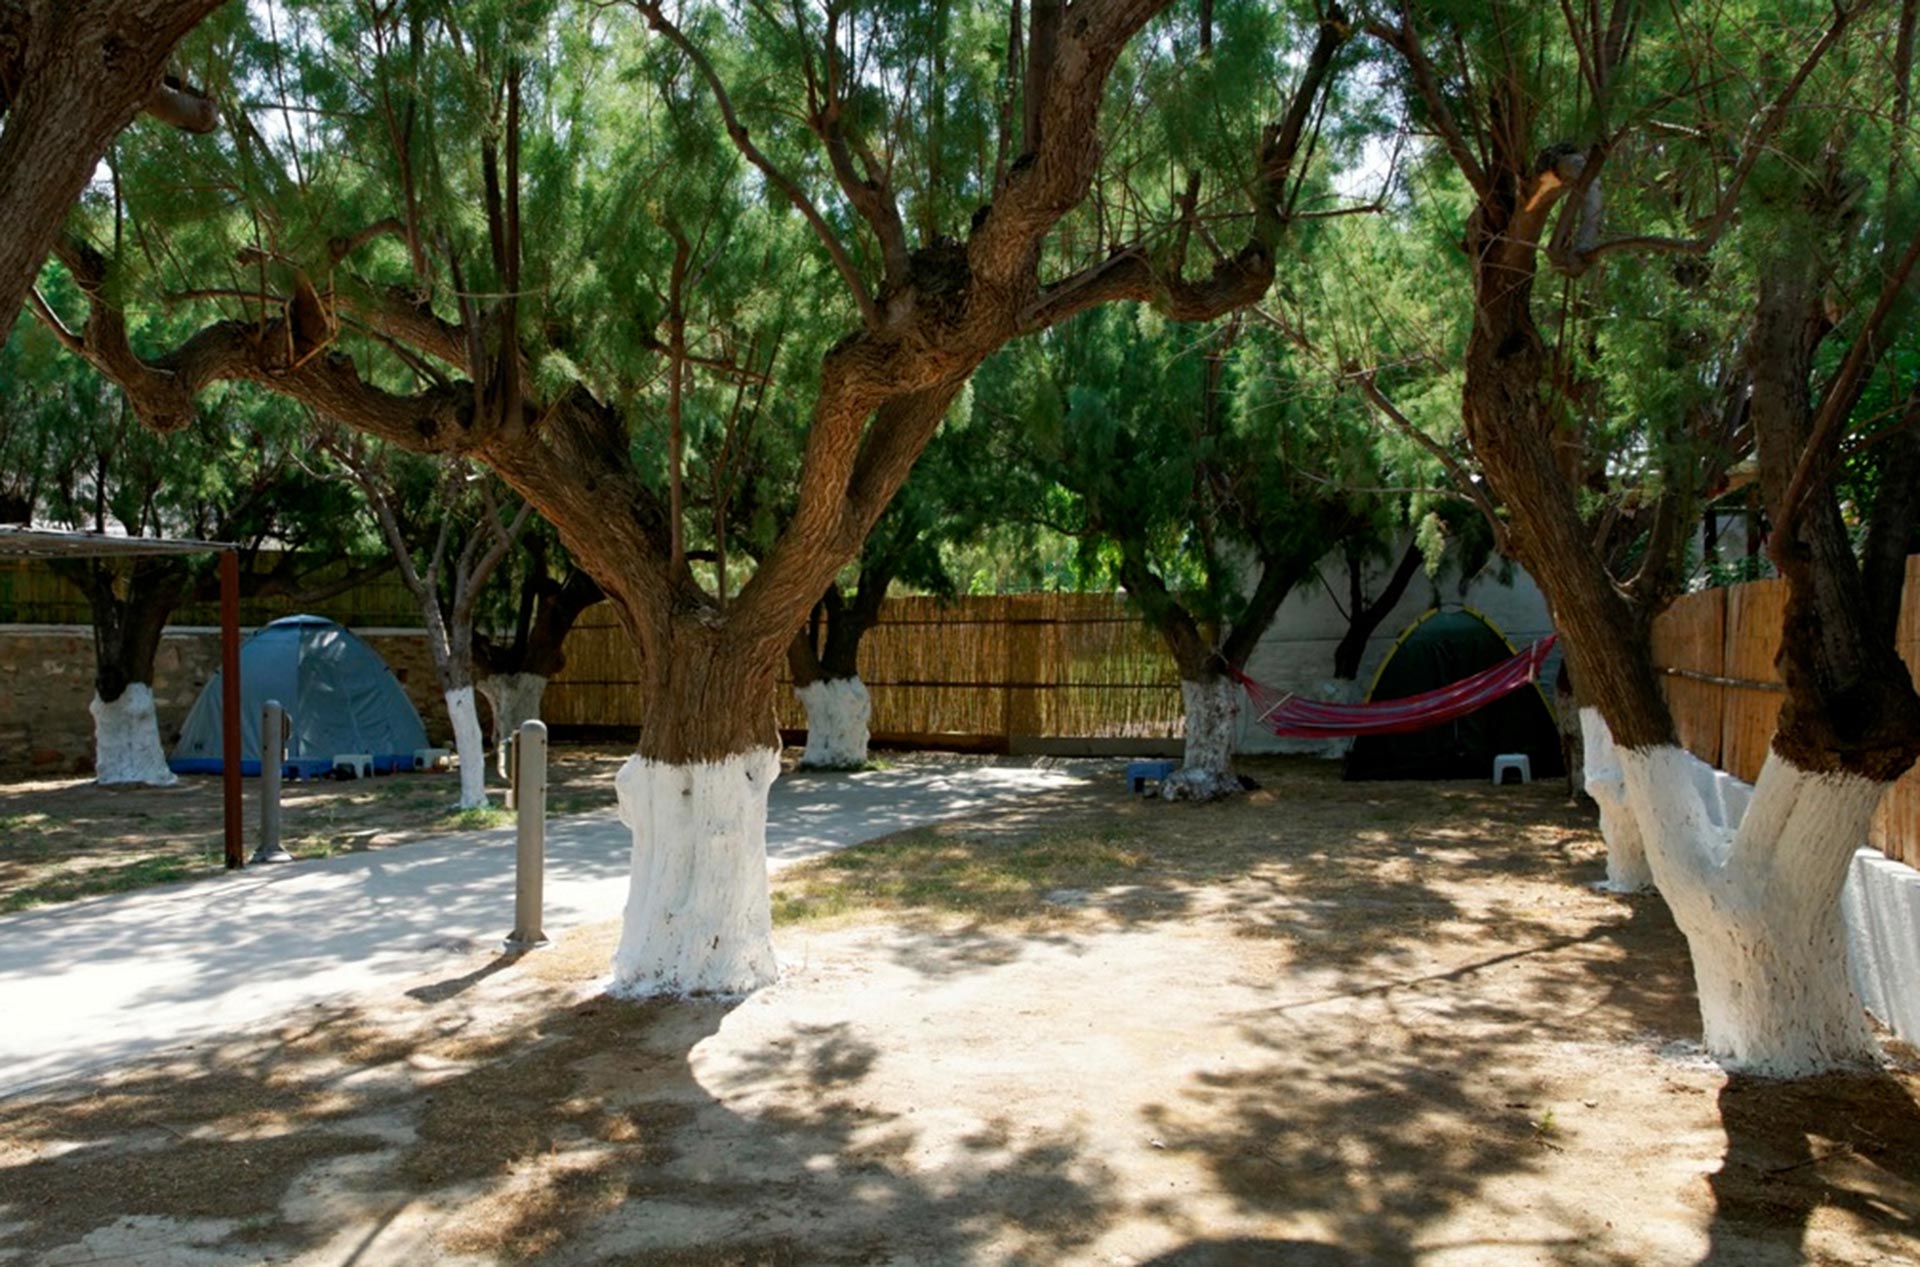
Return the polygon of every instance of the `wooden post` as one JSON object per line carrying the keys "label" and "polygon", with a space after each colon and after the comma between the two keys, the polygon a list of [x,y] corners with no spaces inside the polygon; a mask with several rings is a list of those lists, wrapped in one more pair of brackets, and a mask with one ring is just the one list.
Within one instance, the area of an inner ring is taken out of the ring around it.
{"label": "wooden post", "polygon": [[239,869],[245,864],[241,772],[241,706],[239,636],[239,573],[237,553],[223,550],[219,558],[221,630],[222,718],[222,759],[224,806],[224,861],[227,869]]}

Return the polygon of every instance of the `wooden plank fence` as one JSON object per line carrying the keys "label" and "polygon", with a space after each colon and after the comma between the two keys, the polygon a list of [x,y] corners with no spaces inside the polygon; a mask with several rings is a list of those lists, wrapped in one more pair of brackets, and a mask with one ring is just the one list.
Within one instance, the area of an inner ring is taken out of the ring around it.
{"label": "wooden plank fence", "polygon": [[[1163,642],[1117,594],[1032,594],[955,598],[903,597],[886,600],[878,624],[862,639],[859,668],[873,699],[872,733],[886,739],[944,739],[1008,747],[1020,739],[1167,740],[1182,734],[1183,713],[1177,672]],[[634,649],[609,606],[601,603],[584,614],[567,640],[566,666],[549,687],[543,711],[554,725],[638,727],[644,698]],[[780,692],[779,725],[790,730],[805,728],[804,711],[790,689]]]}
{"label": "wooden plank fence", "polygon": [[[1652,642],[1655,664],[1663,675],[1665,692],[1681,742],[1694,754],[1745,781],[1754,781],[1767,755],[1785,695],[1774,661],[1778,653],[1786,594],[1783,580],[1762,580],[1685,595],[1655,621]],[[1914,769],[1890,790],[1875,821],[1871,842],[1891,856],[1920,867],[1920,768]],[[1920,677],[1920,554],[1908,559],[1904,602],[1897,640],[1904,661]]]}

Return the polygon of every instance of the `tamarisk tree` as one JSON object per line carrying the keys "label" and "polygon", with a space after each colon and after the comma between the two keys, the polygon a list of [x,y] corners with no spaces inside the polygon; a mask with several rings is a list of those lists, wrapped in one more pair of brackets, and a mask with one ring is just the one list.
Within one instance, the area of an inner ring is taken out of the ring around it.
{"label": "tamarisk tree", "polygon": [[477,709],[474,681],[475,619],[484,588],[524,528],[533,508],[524,501],[507,520],[486,479],[476,480],[477,492],[468,488],[471,467],[458,459],[438,465],[377,449],[356,435],[324,442],[326,452],[360,490],[394,558],[400,576],[418,606],[455,741],[461,786],[458,809],[487,807],[485,744]]}
{"label": "tamarisk tree", "polygon": [[[1911,223],[1911,171],[1896,157],[1872,217],[1858,214],[1890,155],[1911,154],[1905,107],[1910,66],[1879,74],[1875,47],[1911,49],[1912,4],[1898,10],[1899,31],[1868,29],[1891,11],[1871,4],[1768,7],[1769,22],[1748,22],[1739,10],[1663,11],[1622,0],[1604,7],[1488,16],[1410,6],[1369,23],[1444,162],[1471,197],[1464,242],[1473,315],[1461,402],[1474,455],[1511,515],[1514,548],[1547,593],[1580,689],[1616,749],[1623,809],[1632,815],[1653,878],[1690,945],[1708,1048],[1730,1066],[1777,1075],[1801,1075],[1869,1059],[1874,1045],[1848,979],[1838,900],[1848,866],[1884,790],[1920,753],[1920,698],[1893,647],[1894,569],[1855,556],[1834,490],[1839,448],[1856,427],[1865,374],[1910,333],[1906,296],[1920,242],[1891,227]],[[1739,257],[1715,249],[1733,235],[1758,267],[1745,361],[1760,480],[1772,525],[1768,548],[1789,587],[1780,661],[1788,699],[1745,815],[1712,796],[1701,766],[1680,747],[1651,663],[1644,614],[1632,591],[1668,564],[1657,547],[1633,576],[1617,581],[1582,519],[1577,488],[1559,451],[1566,418],[1587,382],[1568,346],[1548,341],[1536,309],[1535,283],[1543,266],[1576,279],[1601,266],[1734,267]],[[1916,489],[1882,487],[1868,515],[1868,537],[1910,541]],[[1699,88],[1706,82],[1742,84],[1738,102]]]}
{"label": "tamarisk tree", "polygon": [[517,573],[512,588],[515,597],[505,622],[505,638],[478,627],[472,633],[472,656],[477,690],[488,703],[493,723],[498,775],[507,779],[508,740],[524,722],[541,718],[546,685],[565,665],[565,640],[580,617],[605,596],[589,573],[575,565],[543,521],[529,521],[519,538],[519,548],[497,574]]}
{"label": "tamarisk tree", "polygon": [[1007,466],[1038,481],[1011,494],[1047,526],[1079,539],[1088,575],[1112,575],[1169,647],[1181,677],[1186,736],[1183,765],[1160,786],[1166,799],[1215,799],[1241,790],[1231,765],[1240,725],[1241,671],[1286,598],[1370,512],[1367,495],[1351,492],[1327,419],[1356,410],[1321,379],[1320,390],[1272,364],[1274,342],[1232,322],[1203,332],[1167,326],[1152,315],[1116,310],[1089,316],[1003,358],[1009,399],[999,406],[1026,425],[1008,427],[1013,449]]}
{"label": "tamarisk tree", "polygon": [[[1147,302],[1182,320],[1209,319],[1268,289],[1314,117],[1349,29],[1333,7],[1291,24],[1246,10],[1246,41],[1223,27],[1218,46],[1247,49],[1237,84],[1205,83],[1215,98],[1218,215],[1197,199],[1204,179],[1144,180],[1148,170],[1185,171],[1149,129],[1103,126],[1103,104],[1118,94],[1137,112],[1190,90],[1177,20],[1156,40],[1134,40],[1167,6],[1160,0],[1036,0],[1030,11],[882,10],[546,5],[363,8],[318,0],[274,6],[314,19],[293,48],[237,38],[229,54],[265,83],[275,53],[286,56],[303,126],[264,134],[236,114],[200,188],[225,191],[197,222],[178,220],[179,176],[145,165],[132,210],[145,225],[199,242],[155,268],[94,229],[58,249],[89,301],[73,347],[122,386],[141,420],[162,431],[185,423],[197,395],[218,381],[251,380],[388,444],[485,463],[544,517],[603,590],[638,648],[648,701],[637,753],[617,777],[622,814],[634,833],[633,880],[614,972],[620,990],[744,991],[774,977],[764,851],[767,791],[779,768],[773,697],[788,643],[879,519],[970,375],[995,349],[1104,303]],[[845,326],[804,379],[802,455],[789,519],[743,583],[703,584],[684,502],[687,420],[699,388],[753,372],[741,334],[825,287],[817,308]],[[125,311],[169,292],[228,310],[171,347],[136,345]],[[1007,68],[957,53],[982,23],[1010,20]],[[1194,189],[1197,196],[1155,205],[1135,189]],[[236,278],[232,259],[241,243],[265,249]]]}

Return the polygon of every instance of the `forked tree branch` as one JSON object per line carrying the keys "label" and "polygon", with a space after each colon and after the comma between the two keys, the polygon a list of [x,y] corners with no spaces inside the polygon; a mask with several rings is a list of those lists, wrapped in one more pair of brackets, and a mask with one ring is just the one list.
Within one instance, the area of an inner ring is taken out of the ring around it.
{"label": "forked tree branch", "polygon": [[729,93],[711,61],[666,14],[659,0],[633,0],[636,9],[646,18],[650,26],[683,53],[706,82],[721,113],[728,136],[742,155],[799,210],[827,251],[870,329],[879,327],[880,314],[872,294],[845,244],[841,241],[804,189],[780,168],[754,143],[746,125],[741,121]]}
{"label": "forked tree branch", "polygon": [[1297,162],[1306,125],[1331,76],[1334,58],[1352,30],[1337,4],[1321,18],[1315,45],[1283,116],[1264,130],[1258,161],[1260,176],[1253,233],[1240,251],[1217,262],[1207,279],[1189,282],[1183,275],[1185,227],[1191,220],[1183,215],[1181,243],[1169,266],[1155,262],[1143,248],[1129,248],[1044,288],[1022,318],[1022,331],[1031,332],[1050,327],[1094,306],[1125,300],[1145,302],[1180,322],[1206,320],[1258,300],[1272,284],[1278,239],[1290,217],[1287,186]]}

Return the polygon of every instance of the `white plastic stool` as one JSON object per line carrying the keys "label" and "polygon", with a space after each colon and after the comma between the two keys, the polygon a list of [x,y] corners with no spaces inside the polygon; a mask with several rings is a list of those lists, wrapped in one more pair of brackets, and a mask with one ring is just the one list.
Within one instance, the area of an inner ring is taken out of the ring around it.
{"label": "white plastic stool", "polygon": [[415,771],[421,771],[437,769],[447,760],[449,753],[445,748],[432,747],[414,750],[413,763]]}
{"label": "white plastic stool", "polygon": [[1510,770],[1520,774],[1520,783],[1531,783],[1530,758],[1528,754],[1501,754],[1494,757],[1492,779],[1496,786],[1504,784],[1504,773]]}
{"label": "white plastic stool", "polygon": [[369,779],[373,777],[373,763],[371,754],[351,753],[349,754],[335,754],[332,759],[332,770],[336,777],[349,777],[357,779]]}

